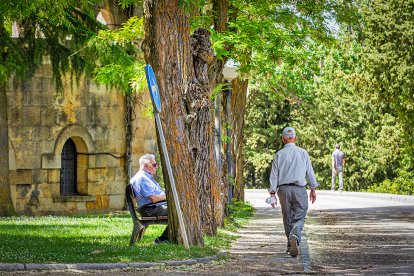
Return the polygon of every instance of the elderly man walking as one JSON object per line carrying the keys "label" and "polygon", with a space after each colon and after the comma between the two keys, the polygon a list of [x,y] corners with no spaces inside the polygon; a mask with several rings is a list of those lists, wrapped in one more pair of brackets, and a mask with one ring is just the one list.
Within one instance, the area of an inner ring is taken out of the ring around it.
{"label": "elderly man walking", "polygon": [[[295,129],[291,127],[286,127],[282,133],[282,140],[284,144],[284,148],[277,152],[274,157],[270,177],[270,195],[276,199],[275,195],[278,195],[282,211],[285,234],[288,240],[287,251],[292,257],[296,257],[299,253],[298,246],[301,240],[302,232],[308,207],[306,184],[308,179],[310,191],[309,198],[313,204],[316,199],[316,188],[318,185],[307,151],[295,145],[297,139]],[[275,208],[275,204],[271,205]]]}

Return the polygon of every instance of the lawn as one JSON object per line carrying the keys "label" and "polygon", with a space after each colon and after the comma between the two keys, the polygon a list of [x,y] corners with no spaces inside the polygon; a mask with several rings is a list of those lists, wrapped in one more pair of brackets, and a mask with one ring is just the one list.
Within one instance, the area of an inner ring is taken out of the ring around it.
{"label": "lawn", "polygon": [[182,245],[168,244],[154,244],[153,240],[161,234],[165,227],[161,225],[153,225],[149,226],[142,240],[130,248],[129,241],[132,230],[132,221],[129,214],[113,214],[94,216],[78,216],[74,217],[62,216],[20,217],[0,218],[0,263],[104,263],[127,262],[154,262],[164,260],[174,260],[196,258],[214,255],[220,250],[229,246],[237,237],[234,231],[247,221],[252,214],[252,206],[239,203],[232,211],[232,217],[226,221],[226,227],[218,230],[218,236],[205,238],[206,247],[192,247],[186,251]]}

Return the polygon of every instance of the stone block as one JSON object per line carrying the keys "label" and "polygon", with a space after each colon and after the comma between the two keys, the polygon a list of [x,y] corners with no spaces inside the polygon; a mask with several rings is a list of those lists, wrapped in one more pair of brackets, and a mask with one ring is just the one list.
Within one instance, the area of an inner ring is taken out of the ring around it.
{"label": "stone block", "polygon": [[16,91],[17,90],[24,93],[29,93],[31,90],[31,84],[30,80],[23,80],[18,82],[18,87],[16,87]]}
{"label": "stone block", "polygon": [[122,156],[125,152],[126,148],[125,143],[125,139],[122,137],[114,137],[113,139],[109,139],[110,148],[107,150],[117,156]]}
{"label": "stone block", "polygon": [[145,152],[155,153],[157,150],[157,143],[155,139],[150,139],[152,140],[146,140],[144,141],[143,150]]}
{"label": "stone block", "polygon": [[89,168],[96,168],[96,155],[90,155],[89,154],[88,159]]}
{"label": "stone block", "polygon": [[52,210],[58,213],[61,213],[65,211],[66,209],[66,202],[54,202],[53,204],[53,208]]}
{"label": "stone block", "polygon": [[23,107],[23,109],[19,111],[25,114],[23,115],[24,119],[22,122],[22,126],[36,127],[41,125],[41,118],[40,116],[42,107]]}
{"label": "stone block", "polygon": [[125,158],[118,158],[124,155],[122,154],[124,153],[114,153],[114,155],[118,157],[116,157],[109,155],[107,159],[107,166],[110,167],[119,167],[121,166],[123,162],[121,161]]}
{"label": "stone block", "polygon": [[60,169],[61,167],[61,157],[60,155],[48,154],[42,154],[41,157],[41,168],[44,169]]}
{"label": "stone block", "polygon": [[106,194],[110,195],[114,195],[125,194],[125,191],[126,183],[122,181],[112,181],[114,182],[109,182],[106,189]]}
{"label": "stone block", "polygon": [[[13,143],[16,147],[22,143],[26,142],[29,140],[31,140],[32,134],[32,128],[25,127],[21,127],[19,123],[18,127],[14,124],[9,122],[9,137]],[[9,121],[10,122],[10,120],[14,120],[13,119],[9,119]],[[11,126],[15,126],[17,127],[10,127]]]}
{"label": "stone block", "polygon": [[26,169],[26,170],[19,169],[15,171],[15,179],[14,184],[32,184],[33,180],[33,174],[32,170],[30,170]]}
{"label": "stone block", "polygon": [[24,214],[26,211],[27,206],[26,199],[18,198],[17,197],[15,201],[16,203],[15,205],[16,209],[16,213],[19,214]]}
{"label": "stone block", "polygon": [[77,210],[80,211],[85,211],[86,209],[86,202],[77,202]]}
{"label": "stone block", "polygon": [[41,160],[37,154],[35,153],[37,152],[19,151],[18,153],[16,150],[16,160],[18,160],[18,164],[17,165],[19,168],[26,169],[32,168],[35,169],[41,168]]}
{"label": "stone block", "polygon": [[25,199],[30,196],[31,193],[33,189],[33,186],[29,184],[17,184],[16,187],[16,198],[19,199]]}
{"label": "stone block", "polygon": [[51,153],[53,152],[57,137],[58,137],[61,132],[62,128],[61,126],[52,127],[48,126],[44,126],[40,127],[40,134],[42,138],[43,136],[43,141],[48,142],[49,144],[48,150],[42,151],[42,153]]}
{"label": "stone block", "polygon": [[48,126],[50,127],[58,125],[66,125],[68,122],[68,118],[65,112],[61,109],[56,106],[52,106],[50,107],[46,107],[41,110],[41,125],[44,126]]}
{"label": "stone block", "polygon": [[[126,175],[124,171],[124,167],[123,166],[121,167],[115,167],[114,170],[114,180],[117,181],[121,181],[125,182],[126,178]],[[134,172],[133,173],[134,175]]]}
{"label": "stone block", "polygon": [[114,179],[114,170],[111,168],[99,168],[95,169],[88,169],[88,182],[96,182],[101,183],[111,181],[115,180]]}
{"label": "stone block", "polygon": [[49,198],[47,199],[52,200],[52,196],[53,196],[52,192],[50,188],[50,185],[46,183],[41,183],[43,184],[39,184],[39,199],[42,198]]}
{"label": "stone block", "polygon": [[68,214],[72,214],[76,213],[77,209],[78,211],[77,207],[77,203],[79,202],[66,202],[66,208],[65,212],[70,213]]}
{"label": "stone block", "polygon": [[[39,152],[42,154],[54,154],[52,153],[54,149],[54,143],[53,138],[49,133],[50,139],[45,138],[41,138],[41,139],[39,142]],[[39,137],[45,137],[41,134],[39,134]],[[41,130],[40,132],[42,132]]]}
{"label": "stone block", "polygon": [[52,197],[60,195],[60,183],[51,183],[53,184],[49,184],[49,188],[52,195]]}
{"label": "stone block", "polygon": [[86,209],[89,210],[109,210],[109,196],[97,196],[95,202],[86,202]]}
{"label": "stone block", "polygon": [[95,155],[95,161],[96,159],[95,167],[98,168],[106,168],[108,165],[108,156],[105,154],[99,154]]}
{"label": "stone block", "polygon": [[46,170],[37,169],[33,171],[33,182],[36,183],[47,183],[48,181],[48,171]]}
{"label": "stone block", "polygon": [[96,196],[106,195],[106,189],[107,185],[105,184],[99,184],[95,182],[96,183],[90,183],[89,188],[89,194]]}
{"label": "stone block", "polygon": [[109,198],[109,206],[111,209],[122,210],[125,205],[125,195],[110,195]]}
{"label": "stone block", "polygon": [[9,177],[10,185],[16,185],[17,183],[18,178],[17,177],[17,171],[15,170],[10,170],[9,173]]}
{"label": "stone block", "polygon": [[51,183],[60,183],[60,169],[48,169],[50,170],[46,170],[48,174],[48,182]]}
{"label": "stone block", "polygon": [[109,132],[108,139],[121,141],[125,141],[126,137],[126,129],[124,124],[123,121],[119,121],[121,122],[113,122],[110,127]]}
{"label": "stone block", "polygon": [[144,139],[136,138],[132,141],[132,154],[136,154],[140,156],[135,157],[138,159],[144,154],[147,152],[144,152]]}
{"label": "stone block", "polygon": [[[10,263],[0,263],[0,271],[10,271],[25,270],[25,266],[24,264]],[[12,274],[14,274],[13,272]],[[6,273],[5,274],[6,276]]]}
{"label": "stone block", "polygon": [[10,110],[10,107],[21,107],[23,104],[23,93],[11,92],[7,92],[8,106]]}
{"label": "stone block", "polygon": [[50,197],[39,197],[39,205],[42,211],[53,211],[54,204],[52,198]]}

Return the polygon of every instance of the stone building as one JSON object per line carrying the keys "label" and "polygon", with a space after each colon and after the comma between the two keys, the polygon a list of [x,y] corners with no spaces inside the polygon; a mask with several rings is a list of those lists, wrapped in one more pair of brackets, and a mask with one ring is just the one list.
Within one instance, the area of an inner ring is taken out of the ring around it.
{"label": "stone building", "polygon": [[[127,143],[126,138],[126,97],[120,93],[96,85],[93,81],[85,78],[79,82],[73,81],[68,76],[64,81],[64,90],[57,93],[52,76],[51,65],[46,62],[38,70],[32,80],[21,82],[11,79],[7,93],[8,100],[9,156],[10,181],[13,203],[18,214],[73,214],[100,213],[112,210],[120,210],[124,207],[125,195],[125,187],[129,178],[125,169]],[[156,151],[156,139],[153,119],[139,116],[142,106],[135,105],[133,110],[137,116],[132,122],[133,130],[131,145],[132,173],[139,168],[138,159],[143,153]],[[148,102],[150,96],[139,94],[141,101]]]}

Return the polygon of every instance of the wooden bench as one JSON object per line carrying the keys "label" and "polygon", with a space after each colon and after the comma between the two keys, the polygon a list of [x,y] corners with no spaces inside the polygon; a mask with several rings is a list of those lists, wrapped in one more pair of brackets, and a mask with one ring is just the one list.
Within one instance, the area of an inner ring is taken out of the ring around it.
{"label": "wooden bench", "polygon": [[130,213],[133,223],[133,229],[132,234],[130,240],[130,246],[134,245],[137,241],[139,242],[142,238],[144,234],[147,227],[152,224],[164,224],[164,225],[168,224],[168,216],[148,217],[142,217],[139,212],[137,203],[135,195],[132,188],[131,184],[126,186],[126,199],[127,207]]}

